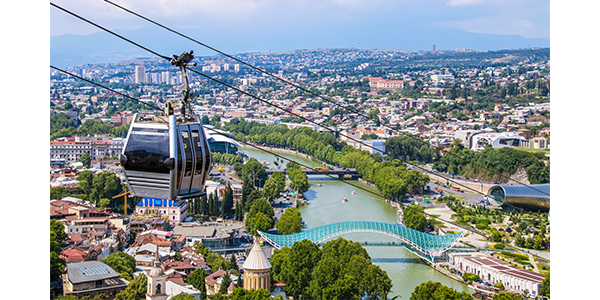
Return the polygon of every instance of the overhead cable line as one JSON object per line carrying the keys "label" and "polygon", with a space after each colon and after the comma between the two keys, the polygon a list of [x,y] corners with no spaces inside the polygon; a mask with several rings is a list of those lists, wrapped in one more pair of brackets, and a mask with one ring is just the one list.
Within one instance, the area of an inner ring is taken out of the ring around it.
{"label": "overhead cable line", "polygon": [[[153,20],[120,5],[108,0],[102,0],[108,3],[127,12],[145,20],[153,24],[173,33],[198,44],[215,52],[242,64],[252,69],[260,72],[284,83],[292,86],[314,96],[324,100],[338,107],[349,111],[369,120],[376,122],[380,126],[384,127],[394,132],[397,132],[403,135],[431,147],[433,147],[426,141],[410,134],[406,134],[401,131],[386,124],[377,119],[368,116],[346,105],[342,105],[321,95],[315,93],[298,85],[283,78],[279,77],[239,59],[235,57],[208,45],[159,23]],[[500,177],[509,180],[511,180],[521,185],[525,186],[538,192],[549,196],[548,194],[533,187],[511,178],[500,173]],[[491,171],[484,166],[480,165],[476,162],[472,162],[471,164],[486,170]],[[448,155],[464,160],[464,158],[449,152],[447,152]]]}
{"label": "overhead cable line", "polygon": [[[343,136],[360,144],[389,156],[421,170],[422,172],[433,173],[432,171],[428,170],[390,154],[380,150],[353,138],[343,134],[336,130],[331,129],[290,111],[278,106],[258,97],[248,93],[212,77],[204,74],[188,67],[185,67],[186,69],[229,88],[236,91],[283,111],[287,112],[289,114],[293,115],[310,123],[336,133],[341,136]],[[129,40],[82,17],[75,14],[64,9],[60,8],[62,10],[83,20],[116,36],[156,55],[162,58],[170,61],[171,59],[155,52]],[[442,176],[440,176],[448,181],[481,195],[485,195],[485,194],[463,184]],[[518,209],[522,211],[520,208],[514,207]],[[438,176],[437,174],[433,174]]]}

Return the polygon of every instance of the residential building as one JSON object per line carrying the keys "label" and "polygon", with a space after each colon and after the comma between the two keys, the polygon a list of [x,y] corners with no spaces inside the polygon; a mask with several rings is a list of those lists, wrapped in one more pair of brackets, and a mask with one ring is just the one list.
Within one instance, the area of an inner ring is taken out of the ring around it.
{"label": "residential building", "polygon": [[109,216],[103,217],[92,217],[72,219],[68,217],[66,222],[64,222],[65,226],[65,233],[78,233],[87,238],[93,241],[99,241],[105,238],[110,235],[109,224]]}
{"label": "residential building", "polygon": [[186,246],[192,246],[195,241],[197,241],[212,249],[223,248],[231,244],[234,233],[241,231],[245,227],[240,223],[220,223],[217,222],[213,223],[206,223],[202,224],[190,223],[181,223],[176,225],[173,230],[174,234],[186,235]]}
{"label": "residential building", "polygon": [[117,294],[126,288],[127,284],[125,280],[121,279],[119,274],[106,264],[98,261],[83,261],[85,262],[68,263],[66,266],[66,271],[63,275],[63,295],[72,295],[78,298],[86,296],[93,298],[99,294],[105,294],[110,299],[114,299]]}
{"label": "residential building", "polygon": [[50,159],[64,159],[65,161],[70,163],[79,161],[82,155],[86,153],[90,155],[92,160],[96,160],[121,153],[123,145],[123,139],[118,138],[113,144],[112,140],[104,142],[96,142],[88,140],[86,141],[50,141]]}
{"label": "residential building", "polygon": [[135,67],[135,82],[136,84],[145,83],[146,81],[145,71],[145,67],[140,65],[136,66]]}
{"label": "residential building", "polygon": [[388,90],[394,92],[398,92],[402,90],[405,83],[401,80],[388,80],[384,79],[381,77],[372,77],[370,78],[369,79],[369,85],[371,89],[371,90],[376,91]]}
{"label": "residential building", "polygon": [[529,144],[530,148],[537,149],[545,149],[549,148],[548,139],[547,139],[543,137],[535,137],[529,140]]}

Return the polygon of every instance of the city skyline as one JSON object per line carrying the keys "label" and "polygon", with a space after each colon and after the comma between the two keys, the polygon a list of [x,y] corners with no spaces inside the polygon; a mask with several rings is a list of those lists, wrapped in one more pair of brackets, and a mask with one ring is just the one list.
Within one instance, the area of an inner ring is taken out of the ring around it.
{"label": "city skyline", "polygon": [[[228,54],[282,52],[304,49],[322,49],[345,48],[421,51],[467,49],[478,51],[530,48],[548,48],[550,44],[549,1],[538,1],[523,3],[515,1],[490,1],[441,0],[425,4],[415,1],[394,1],[382,0],[368,3],[337,0],[316,3],[312,1],[296,2],[236,0],[225,5],[212,2],[181,2],[168,6],[152,1],[142,6],[137,2],[117,4]],[[51,63],[60,66],[72,66],[89,63],[107,63],[148,56],[148,52],[132,45],[55,7],[50,8],[50,45]],[[185,49],[193,49],[197,56],[212,56],[216,53],[184,39],[106,2],[100,1],[86,1],[74,3],[58,0],[56,5],[157,52],[169,55]]]}

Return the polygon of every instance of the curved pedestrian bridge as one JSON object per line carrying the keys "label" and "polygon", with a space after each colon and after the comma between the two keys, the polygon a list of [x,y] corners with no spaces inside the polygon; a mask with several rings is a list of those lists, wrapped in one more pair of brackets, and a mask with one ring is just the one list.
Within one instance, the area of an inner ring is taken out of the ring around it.
{"label": "curved pedestrian bridge", "polygon": [[427,234],[399,225],[379,222],[367,221],[353,221],[330,224],[306,230],[296,234],[287,235],[271,234],[259,231],[259,233],[263,239],[274,247],[280,249],[287,246],[291,247],[295,242],[307,239],[317,244],[322,244],[329,240],[342,234],[360,232],[369,232],[382,234],[394,237],[398,239],[406,245],[409,250],[415,250],[419,256],[424,255],[433,259],[434,256],[439,256],[446,251],[458,243],[465,233],[463,232],[443,236]]}

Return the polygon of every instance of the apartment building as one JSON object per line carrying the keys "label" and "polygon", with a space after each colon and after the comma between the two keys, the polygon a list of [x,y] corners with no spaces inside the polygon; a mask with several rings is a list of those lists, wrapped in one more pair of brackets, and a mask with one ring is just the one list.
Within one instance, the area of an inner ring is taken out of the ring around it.
{"label": "apartment building", "polygon": [[97,160],[116,155],[121,152],[124,144],[124,139],[120,138],[116,138],[109,141],[104,141],[98,142],[93,140],[65,141],[50,141],[50,159],[64,159],[67,163],[77,162],[85,152],[91,156],[91,160]]}
{"label": "apartment building", "polygon": [[403,88],[403,81],[401,80],[388,80],[384,79],[381,77],[373,77],[369,78],[369,85],[371,89],[372,90],[376,91],[387,90],[394,92],[398,92],[402,90]]}

